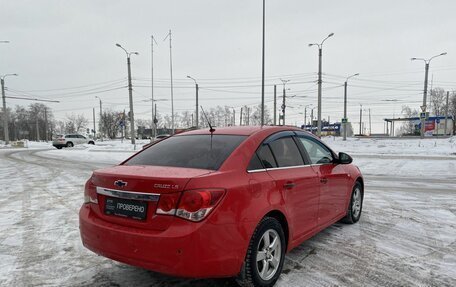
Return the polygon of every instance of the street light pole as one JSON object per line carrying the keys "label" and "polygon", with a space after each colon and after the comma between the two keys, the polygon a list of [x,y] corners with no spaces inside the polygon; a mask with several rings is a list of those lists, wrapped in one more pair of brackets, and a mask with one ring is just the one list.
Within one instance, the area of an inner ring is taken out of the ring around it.
{"label": "street light pole", "polygon": [[0,80],[1,82],[2,99],[3,107],[3,113],[4,133],[4,138],[6,146],[8,143],[9,145],[9,133],[8,120],[8,116],[6,106],[5,86],[4,81],[5,77],[10,76],[19,76],[16,74],[8,74],[1,76]]}
{"label": "street light pole", "polygon": [[263,0],[263,20],[262,25],[263,23],[262,38],[262,77],[261,102],[261,126],[265,125],[264,124],[264,96],[265,68],[265,0]]}
{"label": "street light pole", "polygon": [[153,60],[154,48],[153,50],[154,42],[158,45],[153,35],[151,37],[151,97],[152,119],[151,126],[152,138],[155,137],[155,131],[154,126],[155,124],[154,119],[155,121],[154,110],[154,69]]}
{"label": "street light pole", "polygon": [[175,131],[174,122],[174,110],[173,91],[173,81],[172,62],[172,34],[170,29],[169,32],[163,41],[165,41],[169,36],[169,40],[170,58],[170,76],[171,100],[171,110],[172,116],[171,114],[172,126],[172,133],[173,135]]}
{"label": "street light pole", "polygon": [[196,80],[190,76],[187,75],[187,78],[191,79],[195,82],[196,98],[195,115],[196,119],[195,122],[195,126],[197,130],[199,127],[199,109],[198,98],[199,88],[198,84]]}
{"label": "street light pole", "polygon": [[290,81],[291,80],[287,80],[279,79],[282,81],[283,85],[283,94],[282,107],[281,105],[282,111],[282,125],[285,125],[285,118],[286,102],[285,103],[286,96],[286,89],[285,87],[286,83]]}
{"label": "street light pole", "polygon": [[359,74],[360,73],[356,73],[346,78],[346,80],[344,84],[344,115],[343,126],[344,130],[343,135],[343,140],[346,141],[347,133],[347,95],[347,83],[349,79],[355,76],[358,76]]}
{"label": "street light pole", "polygon": [[101,141],[103,141],[103,128],[102,117],[103,119],[102,114],[102,102],[101,98],[100,98],[97,96],[94,97],[99,99],[99,108],[100,112],[99,125],[99,134],[101,138]]}
{"label": "street light pole", "polygon": [[315,107],[311,109],[311,133],[313,133],[313,123],[314,113],[314,109]]}
{"label": "street light pole", "polygon": [[361,137],[362,133],[362,104],[360,104],[360,115],[359,130],[359,134]]}
{"label": "street light pole", "polygon": [[131,69],[131,64],[130,57],[133,53],[135,55],[139,55],[139,53],[137,52],[129,52],[119,44],[116,44],[116,46],[124,50],[127,56],[128,79],[129,102],[130,112],[130,117],[131,137],[131,143],[135,145],[135,133],[134,122],[133,101],[132,90]]}
{"label": "street light pole", "polygon": [[[422,112],[426,115],[426,99],[427,95],[428,79],[429,65],[432,59],[437,58],[435,57],[443,56],[447,54],[446,52],[439,54],[432,57],[428,59],[420,58],[411,58],[412,61],[417,60],[421,60],[425,62],[425,77],[424,84],[423,99],[423,103],[421,107]],[[420,137],[424,139],[425,127],[425,122],[426,116],[420,116],[421,120],[421,126]]]}
{"label": "street light pole", "polygon": [[317,118],[317,136],[320,137],[321,135],[321,116],[322,110],[321,106],[322,98],[322,50],[323,44],[326,40],[334,35],[334,33],[330,33],[320,44],[316,43],[309,44],[309,47],[314,46],[318,46],[319,52],[319,61],[318,82],[318,87]]}
{"label": "street light pole", "polygon": [[[307,107],[313,106],[311,105],[313,104],[309,104],[305,106],[304,109],[304,126],[308,125],[306,124],[307,116]],[[307,131],[307,126],[306,129]]]}

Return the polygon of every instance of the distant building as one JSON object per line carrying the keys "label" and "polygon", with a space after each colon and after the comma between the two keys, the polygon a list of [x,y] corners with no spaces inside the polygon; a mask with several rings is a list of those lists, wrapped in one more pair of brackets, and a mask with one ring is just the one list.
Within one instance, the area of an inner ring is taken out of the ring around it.
{"label": "distant building", "polygon": [[[432,136],[453,135],[455,131],[454,130],[454,119],[451,115],[447,119],[447,128],[445,133],[445,116],[430,116],[425,121],[425,136]],[[421,127],[421,119],[418,117],[413,117],[409,118],[403,118],[383,119],[386,123],[387,129],[387,133],[391,136],[395,136],[395,122],[407,122],[412,125],[412,129],[408,135],[420,135]]]}
{"label": "distant building", "polygon": [[[324,136],[340,136],[343,131],[343,127],[341,123],[339,122],[334,123],[330,123],[326,121],[322,121],[322,126],[321,135]],[[313,125],[302,125],[301,128],[302,129],[311,133],[316,134],[317,130],[317,125],[316,120]],[[347,136],[351,136],[353,132],[347,132]],[[347,129],[350,131],[349,126],[351,126],[348,122],[347,124]]]}

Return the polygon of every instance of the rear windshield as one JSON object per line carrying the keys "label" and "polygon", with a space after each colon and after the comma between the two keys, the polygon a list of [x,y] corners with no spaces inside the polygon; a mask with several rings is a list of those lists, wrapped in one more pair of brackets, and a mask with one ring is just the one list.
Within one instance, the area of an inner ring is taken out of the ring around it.
{"label": "rear windshield", "polygon": [[231,135],[198,135],[186,135],[184,136],[177,136],[166,139],[146,149],[129,160],[124,164],[129,165],[143,165],[166,166],[217,170],[233,151],[247,136]]}

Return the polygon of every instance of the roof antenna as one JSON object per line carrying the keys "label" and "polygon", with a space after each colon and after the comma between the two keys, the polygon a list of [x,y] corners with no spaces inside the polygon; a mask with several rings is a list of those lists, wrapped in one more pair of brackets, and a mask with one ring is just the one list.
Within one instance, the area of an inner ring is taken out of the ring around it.
{"label": "roof antenna", "polygon": [[212,127],[212,126],[202,106],[200,106],[205,117],[208,124],[210,128],[209,130],[211,134],[216,130]]}

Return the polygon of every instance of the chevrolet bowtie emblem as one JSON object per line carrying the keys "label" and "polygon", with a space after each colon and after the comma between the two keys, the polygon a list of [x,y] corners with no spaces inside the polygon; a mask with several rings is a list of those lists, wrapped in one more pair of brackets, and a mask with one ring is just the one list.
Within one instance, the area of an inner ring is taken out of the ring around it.
{"label": "chevrolet bowtie emblem", "polygon": [[114,186],[115,185],[118,187],[123,187],[127,186],[128,183],[121,180],[117,180],[114,182]]}

